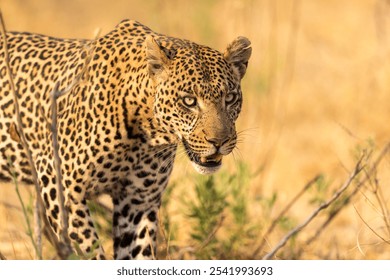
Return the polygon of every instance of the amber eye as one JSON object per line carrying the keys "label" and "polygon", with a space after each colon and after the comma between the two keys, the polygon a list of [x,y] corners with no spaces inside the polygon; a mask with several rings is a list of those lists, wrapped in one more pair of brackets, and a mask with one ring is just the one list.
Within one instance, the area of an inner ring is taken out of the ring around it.
{"label": "amber eye", "polygon": [[234,93],[228,93],[225,97],[225,103],[228,105],[234,104],[237,100],[237,97],[238,95]]}
{"label": "amber eye", "polygon": [[184,98],[183,96],[183,101],[184,105],[191,108],[192,107],[196,106],[197,102],[196,98],[191,96],[185,96]]}

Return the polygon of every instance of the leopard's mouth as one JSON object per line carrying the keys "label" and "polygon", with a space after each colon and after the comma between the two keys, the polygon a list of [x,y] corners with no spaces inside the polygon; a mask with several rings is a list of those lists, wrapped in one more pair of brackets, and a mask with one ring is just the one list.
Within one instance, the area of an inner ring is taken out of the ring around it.
{"label": "leopard's mouth", "polygon": [[204,167],[211,167],[211,168],[220,166],[222,163],[222,157],[224,157],[220,154],[218,153],[213,155],[205,157],[194,154],[193,154],[191,158],[193,162]]}
{"label": "leopard's mouth", "polygon": [[193,151],[185,140],[183,140],[183,145],[187,154],[193,165],[196,171],[202,174],[211,174],[215,172],[221,167],[223,155],[219,153],[216,153],[212,155],[206,156],[199,155],[199,154]]}

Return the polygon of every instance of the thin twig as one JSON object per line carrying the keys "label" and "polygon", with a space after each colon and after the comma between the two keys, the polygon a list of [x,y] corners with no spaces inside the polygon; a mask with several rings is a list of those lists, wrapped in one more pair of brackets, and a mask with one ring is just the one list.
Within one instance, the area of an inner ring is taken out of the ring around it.
{"label": "thin twig", "polygon": [[274,247],[274,249],[263,257],[263,260],[267,260],[272,258],[277,252],[280,249],[285,245],[290,238],[294,236],[304,228],[323,210],[330,206],[334,201],[338,199],[343,192],[347,189],[355,178],[364,168],[361,164],[363,159],[365,156],[364,154],[359,160],[354,169],[347,180],[339,189],[328,201],[323,203],[309,215],[307,219],[302,223],[296,227],[283,237],[279,243]]}
{"label": "thin twig", "polygon": [[[376,172],[372,175],[374,176],[373,181],[374,188],[372,191],[378,203],[380,208],[380,212],[386,227],[388,235],[390,236],[390,219],[389,210],[385,199],[383,195],[382,189],[380,186],[378,181]],[[370,201],[368,198],[366,200]]]}
{"label": "thin twig", "polygon": [[170,251],[169,253],[170,240],[170,236],[171,232],[169,230],[168,237],[167,236],[164,227],[161,217],[161,213],[162,209],[160,207],[160,210],[158,212],[158,221],[159,225],[158,227],[162,237],[163,237],[164,242],[166,247],[166,259],[171,260]]}
{"label": "thin twig", "polygon": [[323,231],[331,222],[351,200],[359,191],[366,182],[370,179],[372,174],[376,171],[380,163],[384,158],[390,151],[390,142],[385,145],[385,146],[382,150],[377,158],[374,163],[369,170],[365,172],[365,177],[358,183],[356,187],[348,196],[345,203],[337,206],[329,215],[328,217],[317,230],[315,234],[310,238],[306,241],[306,245],[310,245],[313,241],[317,239]]}
{"label": "thin twig", "polygon": [[168,233],[168,235],[166,245],[166,258],[167,260],[171,260],[172,259],[170,253],[170,249],[171,243],[170,245],[171,239],[171,232],[172,234],[171,229]]}
{"label": "thin twig", "polygon": [[[60,238],[60,241],[64,243],[66,247],[71,248],[70,241],[68,235],[68,214],[65,206],[64,189],[62,183],[61,160],[59,156],[59,149],[57,133],[57,98],[61,94],[58,89],[60,84],[57,82],[54,87],[53,91],[51,93],[51,107],[52,111],[51,120],[52,144],[53,147],[54,165],[56,172],[57,177],[56,178],[58,198],[59,200],[60,226],[61,229],[59,234]],[[72,251],[70,248],[70,252]]]}
{"label": "thin twig", "polygon": [[23,215],[26,222],[27,229],[27,234],[29,237],[36,253],[36,256],[39,256],[38,252],[40,251],[38,248],[38,244],[34,238],[32,229],[29,216],[28,215],[27,209],[22,198],[21,194],[19,190],[19,184],[17,178],[17,176],[11,161],[9,159],[9,166],[12,176],[15,189],[19,202],[20,203]]}
{"label": "thin twig", "polygon": [[[27,155],[27,158],[31,169],[31,173],[35,187],[37,197],[40,197],[40,187],[37,174],[31,152],[28,146],[26,138],[23,129],[23,124],[21,119],[19,106],[18,99],[18,94],[13,79],[12,71],[10,65],[10,61],[8,49],[8,45],[5,25],[1,11],[0,12],[0,17],[1,31],[3,39],[4,51],[4,59],[9,79],[11,90],[13,94],[14,107],[17,124],[17,130],[20,137],[21,143]],[[39,259],[42,259],[42,250],[41,244],[35,249]],[[37,240],[41,240],[41,232],[38,228],[36,231],[37,237],[36,235]],[[43,205],[42,200],[40,200],[40,208]],[[37,216],[36,219],[40,219]]]}
{"label": "thin twig", "polygon": [[218,222],[215,226],[213,230],[201,244],[196,249],[197,252],[201,250],[207,246],[213,239],[218,231],[222,226],[223,222],[225,218],[223,215],[222,215]]}
{"label": "thin twig", "polygon": [[[57,89],[52,91],[53,94],[55,91],[56,99],[57,99],[67,94],[77,85],[81,82],[81,80],[86,73],[88,66],[92,58],[92,54],[94,50],[94,48],[90,46],[87,47],[89,47],[88,54],[87,54],[84,66],[81,71],[68,86],[64,89],[60,91],[58,89],[59,89],[59,85],[57,81]],[[99,33],[97,33],[95,39],[93,40],[96,40],[99,35]]]}
{"label": "thin twig", "polygon": [[259,254],[257,253],[261,252],[266,243],[267,239],[267,238],[273,231],[275,227],[278,223],[295,203],[313,184],[318,181],[321,176],[317,175],[312,179],[303,187],[301,191],[296,194],[295,196],[286,206],[272,222],[265,234],[264,234],[262,238],[263,240],[261,244],[255,250],[252,255],[252,258],[254,258]]}
{"label": "thin twig", "polygon": [[63,243],[61,247],[64,251],[61,255],[69,256],[73,251],[71,246],[71,242],[69,238],[68,231],[69,224],[68,223],[68,213],[66,208],[65,210],[65,205],[64,188],[62,183],[61,160],[59,155],[58,132],[58,112],[57,99],[69,93],[75,86],[79,84],[82,78],[86,72],[90,61],[91,60],[93,48],[90,48],[87,56],[85,64],[82,70],[70,84],[63,90],[59,90],[60,82],[56,82],[52,91],[50,94],[51,100],[51,123],[50,130],[52,134],[52,142],[54,165],[56,172],[57,177],[56,178],[57,190],[59,203],[60,221],[61,229],[59,234],[60,240]]}
{"label": "thin twig", "polygon": [[390,239],[388,240],[385,239],[380,235],[371,227],[370,226],[363,218],[360,214],[358,210],[357,210],[355,206],[354,207],[354,208],[357,214],[364,224],[378,237],[385,243],[389,244],[390,246]]}
{"label": "thin twig", "polygon": [[33,211],[34,215],[34,232],[36,239],[37,248],[35,257],[38,259],[42,259],[42,229],[41,210],[40,199],[38,194],[36,194],[34,201],[34,207]]}

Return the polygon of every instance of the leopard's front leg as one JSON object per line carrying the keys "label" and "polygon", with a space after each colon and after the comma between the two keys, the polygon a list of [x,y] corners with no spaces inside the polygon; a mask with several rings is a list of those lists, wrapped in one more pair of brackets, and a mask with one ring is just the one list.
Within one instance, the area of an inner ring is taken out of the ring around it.
{"label": "leopard's front leg", "polygon": [[[128,178],[120,180],[120,191],[112,193],[114,210],[113,217],[114,259],[156,259],[156,244],[158,225],[158,212],[161,202],[161,198],[168,182],[169,177],[172,170],[176,146],[170,147],[161,149],[159,152],[150,151],[150,157],[145,157],[145,160],[137,163]],[[139,169],[140,165],[143,169]]]}
{"label": "leopard's front leg", "polygon": [[158,226],[157,222],[158,208],[160,203],[159,199],[152,203],[144,203],[137,205],[132,203],[132,197],[125,197],[117,199],[113,199],[114,203],[113,226],[114,248],[114,259],[156,259],[156,242]]}

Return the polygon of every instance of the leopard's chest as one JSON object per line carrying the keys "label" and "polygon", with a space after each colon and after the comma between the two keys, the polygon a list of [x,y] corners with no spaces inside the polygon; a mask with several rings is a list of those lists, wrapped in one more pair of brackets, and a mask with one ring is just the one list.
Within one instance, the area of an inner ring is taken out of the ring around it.
{"label": "leopard's chest", "polygon": [[172,145],[166,145],[159,147],[150,146],[145,144],[137,146],[136,145],[119,148],[115,153],[108,153],[97,158],[95,162],[91,161],[84,176],[86,188],[86,196],[88,197],[103,193],[130,195],[133,197],[135,203],[142,203],[151,201],[160,195],[165,188],[172,170],[176,151],[176,146]]}

